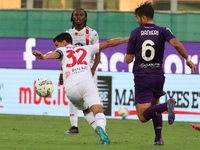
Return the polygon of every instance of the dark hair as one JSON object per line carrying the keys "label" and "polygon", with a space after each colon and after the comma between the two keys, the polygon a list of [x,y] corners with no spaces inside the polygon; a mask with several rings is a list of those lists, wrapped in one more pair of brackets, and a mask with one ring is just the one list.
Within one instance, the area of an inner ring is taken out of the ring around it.
{"label": "dark hair", "polygon": [[139,15],[137,16],[142,17],[143,15],[147,17],[147,19],[153,19],[154,15],[154,10],[153,6],[151,2],[146,1],[145,3],[142,3],[139,7],[135,9],[135,15]]}
{"label": "dark hair", "polygon": [[85,14],[86,19],[84,23],[85,28],[86,26],[87,18],[87,14],[85,10],[81,8],[76,8],[72,13],[70,21],[71,21],[73,25],[72,24],[72,29],[75,25],[74,20],[73,21],[73,16],[74,12],[78,10],[82,10]]}
{"label": "dark hair", "polygon": [[64,33],[61,33],[54,38],[53,39],[54,43],[56,42],[54,41],[62,42],[64,39],[67,43],[71,43],[72,45],[72,38],[70,34],[66,32],[62,32]]}

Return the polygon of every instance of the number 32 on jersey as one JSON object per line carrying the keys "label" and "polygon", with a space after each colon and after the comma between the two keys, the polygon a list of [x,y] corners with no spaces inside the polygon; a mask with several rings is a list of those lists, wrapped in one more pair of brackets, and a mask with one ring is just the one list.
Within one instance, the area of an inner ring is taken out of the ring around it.
{"label": "number 32 on jersey", "polygon": [[[83,65],[81,64],[87,65],[87,62],[85,61],[83,61],[87,54],[87,51],[86,50],[82,48],[78,48],[78,49],[74,51],[72,50],[66,50],[67,55],[66,56],[67,58],[71,58],[72,59],[72,63],[70,64],[66,64],[66,67],[72,67],[76,65],[76,64],[79,65]],[[76,58],[75,53],[80,53],[81,51],[82,53],[79,58]]]}

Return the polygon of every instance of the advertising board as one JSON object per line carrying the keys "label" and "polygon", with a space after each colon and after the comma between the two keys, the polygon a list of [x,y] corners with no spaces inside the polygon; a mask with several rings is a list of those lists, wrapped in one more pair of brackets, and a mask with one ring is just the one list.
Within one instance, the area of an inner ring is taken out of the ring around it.
{"label": "advertising board", "polygon": [[[17,69],[0,69],[0,114],[15,114],[38,115],[65,116],[69,116],[68,100],[66,96],[62,86],[58,83],[59,71],[57,70],[39,70]],[[172,97],[176,99],[175,111],[176,115],[176,121],[184,121],[199,122],[200,118],[200,75],[176,74],[165,74],[166,78],[164,90],[167,94],[161,98],[160,102],[162,103]],[[133,77],[132,73],[126,72],[98,72],[98,86],[101,97],[104,104],[104,112],[108,118],[122,118],[118,115],[118,111],[121,106],[125,106],[129,109],[130,113],[127,119],[138,119],[136,114],[136,110],[134,104],[134,88]],[[44,77],[49,79],[53,81],[54,87],[54,91],[51,96],[46,98],[42,98],[37,95],[34,90],[34,85],[37,80]],[[163,119],[167,121],[167,112],[163,112]],[[79,111],[79,116],[83,117],[82,111]]]}

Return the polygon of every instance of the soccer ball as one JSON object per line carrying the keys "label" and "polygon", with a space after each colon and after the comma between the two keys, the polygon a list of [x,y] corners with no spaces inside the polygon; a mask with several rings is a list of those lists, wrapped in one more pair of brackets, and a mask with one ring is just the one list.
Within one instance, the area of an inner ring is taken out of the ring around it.
{"label": "soccer ball", "polygon": [[54,91],[54,87],[52,81],[46,78],[41,78],[43,79],[38,79],[38,80],[35,85],[35,90],[38,95],[42,97],[46,97],[50,96],[53,92]]}
{"label": "soccer ball", "polygon": [[127,107],[123,106],[118,110],[118,114],[122,117],[127,117],[129,115],[129,111]]}

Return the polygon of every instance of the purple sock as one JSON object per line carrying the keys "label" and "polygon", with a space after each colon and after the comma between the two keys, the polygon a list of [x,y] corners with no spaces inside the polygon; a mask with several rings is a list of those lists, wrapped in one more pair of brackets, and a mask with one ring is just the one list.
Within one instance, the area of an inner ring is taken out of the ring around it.
{"label": "purple sock", "polygon": [[162,120],[162,115],[162,114],[155,117],[152,118],[153,123],[154,127],[155,135],[155,141],[159,141],[158,140],[162,139],[162,133],[161,135],[162,127],[162,123],[163,125]]}
{"label": "purple sock", "polygon": [[144,117],[147,121],[158,115],[159,115],[163,112],[167,110],[167,106],[168,102],[165,102],[165,103],[157,105],[153,105],[146,109],[143,114]]}

